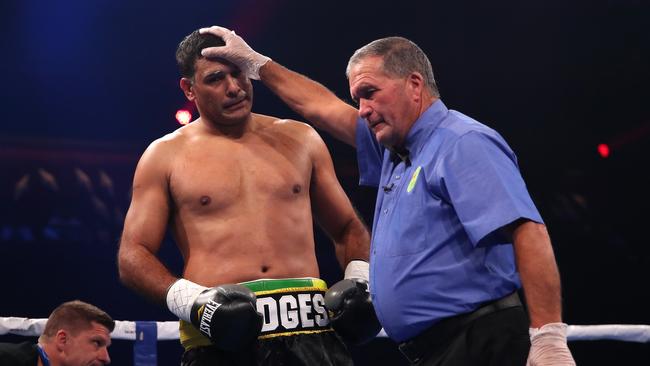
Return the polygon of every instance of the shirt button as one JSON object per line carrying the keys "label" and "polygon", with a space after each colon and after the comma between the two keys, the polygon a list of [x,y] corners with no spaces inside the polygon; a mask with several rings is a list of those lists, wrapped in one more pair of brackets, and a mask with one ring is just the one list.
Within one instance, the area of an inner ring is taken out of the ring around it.
{"label": "shirt button", "polygon": [[397,180],[399,180],[401,176],[400,175],[396,175],[395,178]]}
{"label": "shirt button", "polygon": [[388,212],[388,209],[384,209],[383,212],[385,214],[389,213]]}

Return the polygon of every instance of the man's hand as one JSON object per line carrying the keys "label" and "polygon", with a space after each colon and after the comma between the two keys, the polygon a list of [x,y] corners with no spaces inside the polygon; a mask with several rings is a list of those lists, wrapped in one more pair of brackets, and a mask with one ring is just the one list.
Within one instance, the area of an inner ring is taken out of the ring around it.
{"label": "man's hand", "polygon": [[566,335],[567,333],[567,325],[563,323],[550,323],[538,328],[530,328],[531,340],[531,346],[526,366],[576,366],[575,362],[568,348]]}
{"label": "man's hand", "polygon": [[260,80],[259,69],[271,59],[254,51],[244,40],[229,29],[217,26],[213,26],[208,28],[203,28],[198,31],[202,34],[210,33],[223,39],[226,45],[221,47],[211,47],[203,49],[201,53],[203,57],[218,58],[222,58],[230,61],[237,65],[250,79]]}
{"label": "man's hand", "polygon": [[169,309],[180,318],[191,323],[202,334],[211,340],[215,346],[226,351],[237,351],[251,344],[261,332],[263,317],[256,309],[256,295],[247,287],[237,284],[227,284],[211,288],[204,287],[181,278],[173,284],[168,291],[167,302]]}

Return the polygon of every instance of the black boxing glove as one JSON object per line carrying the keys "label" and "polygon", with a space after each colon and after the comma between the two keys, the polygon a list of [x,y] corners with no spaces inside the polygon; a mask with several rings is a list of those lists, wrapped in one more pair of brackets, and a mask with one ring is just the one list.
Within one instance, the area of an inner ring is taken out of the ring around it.
{"label": "black boxing glove", "polygon": [[257,338],[261,331],[263,320],[263,316],[256,309],[256,295],[244,285],[232,284],[223,285],[211,288],[206,288],[181,278],[173,284],[168,291],[167,302],[171,311],[182,319],[191,323],[218,348],[227,351],[237,351],[250,344]]}
{"label": "black boxing glove", "polygon": [[382,328],[378,320],[371,301],[368,284],[368,264],[364,261],[351,261],[347,266],[344,280],[338,282],[327,291],[324,298],[325,306],[328,311],[332,327],[346,343],[357,345],[366,343],[373,339],[379,333]]}

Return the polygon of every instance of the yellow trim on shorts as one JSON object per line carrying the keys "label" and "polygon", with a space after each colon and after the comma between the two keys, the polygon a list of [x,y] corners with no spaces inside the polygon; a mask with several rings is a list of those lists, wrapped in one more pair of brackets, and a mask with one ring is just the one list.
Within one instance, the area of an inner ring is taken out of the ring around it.
{"label": "yellow trim on shorts", "polygon": [[284,336],[287,336],[303,334],[313,334],[327,332],[331,332],[334,330],[331,328],[327,329],[324,329],[308,331],[299,331],[287,332],[279,333],[264,335],[259,336],[258,339],[267,339]]}
{"label": "yellow trim on shorts", "polygon": [[245,286],[252,290],[257,295],[266,295],[280,293],[304,291],[327,291],[327,286],[324,280],[316,278],[299,278],[295,279],[264,279],[240,283],[240,284]]}
{"label": "yellow trim on shorts", "polygon": [[212,342],[206,337],[202,334],[190,323],[180,319],[179,324],[179,336],[180,342],[184,349],[187,351],[194,348],[207,346],[211,346]]}

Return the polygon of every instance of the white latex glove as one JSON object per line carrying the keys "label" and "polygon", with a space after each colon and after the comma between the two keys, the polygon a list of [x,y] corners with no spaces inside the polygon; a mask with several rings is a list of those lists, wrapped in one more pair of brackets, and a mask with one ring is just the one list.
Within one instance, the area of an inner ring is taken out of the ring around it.
{"label": "white latex glove", "polygon": [[531,346],[526,366],[575,366],[576,364],[567,345],[567,324],[563,323],[550,323],[538,328],[530,328],[529,331],[531,338]]}
{"label": "white latex glove", "polygon": [[207,57],[217,57],[225,59],[235,64],[251,79],[260,80],[259,69],[271,59],[254,51],[242,38],[235,34],[235,32],[223,27],[215,26],[207,28],[202,28],[198,31],[202,34],[209,33],[222,38],[226,45],[219,47],[212,47],[206,48],[201,51],[202,56]]}

